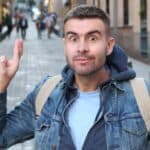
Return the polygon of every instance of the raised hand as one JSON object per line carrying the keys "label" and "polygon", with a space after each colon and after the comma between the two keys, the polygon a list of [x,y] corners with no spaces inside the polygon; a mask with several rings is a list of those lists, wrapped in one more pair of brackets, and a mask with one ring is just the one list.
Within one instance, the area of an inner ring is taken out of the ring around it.
{"label": "raised hand", "polygon": [[12,78],[13,78],[19,67],[19,65],[20,59],[23,53],[23,41],[21,40],[16,40],[14,45],[13,56],[12,58],[8,59],[7,60],[6,56],[1,56],[0,59],[0,93],[4,92],[7,88]]}

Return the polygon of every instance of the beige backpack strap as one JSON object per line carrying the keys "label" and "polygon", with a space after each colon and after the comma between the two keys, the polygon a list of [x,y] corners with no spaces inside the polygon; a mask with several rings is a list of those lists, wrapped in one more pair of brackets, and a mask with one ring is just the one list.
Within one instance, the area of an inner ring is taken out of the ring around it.
{"label": "beige backpack strap", "polygon": [[131,79],[131,84],[134,92],[135,98],[136,96],[137,103],[139,107],[139,109],[145,122],[148,132],[150,133],[150,96],[149,96],[147,88],[145,82],[143,78],[136,78],[132,80]]}
{"label": "beige backpack strap", "polygon": [[36,98],[35,103],[36,115],[39,116],[44,105],[48,97],[57,84],[61,79],[62,78],[61,75],[58,75],[54,76],[48,79],[43,85],[39,91],[39,92]]}

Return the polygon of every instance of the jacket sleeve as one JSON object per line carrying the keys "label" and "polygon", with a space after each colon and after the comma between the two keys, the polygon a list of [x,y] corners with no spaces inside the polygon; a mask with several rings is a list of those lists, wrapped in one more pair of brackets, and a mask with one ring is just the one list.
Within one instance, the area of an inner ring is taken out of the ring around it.
{"label": "jacket sleeve", "polygon": [[19,142],[22,142],[29,138],[32,138],[34,135],[34,127],[35,121],[34,108],[32,102],[31,103],[32,94],[28,95],[26,99],[20,104],[14,108],[11,112],[7,114],[6,101],[7,94],[5,93],[1,94],[0,95],[0,149],[3,148],[9,147],[11,145],[15,144]]}
{"label": "jacket sleeve", "polygon": [[35,102],[36,96],[39,91],[40,88],[44,82],[44,79],[43,81],[39,83],[31,93],[27,95],[27,96],[19,105],[14,108],[11,112],[7,113],[7,104],[6,106],[7,98],[7,92],[3,93],[0,94],[0,149],[2,148],[6,148],[14,144],[25,141],[26,140],[34,137],[35,125],[36,120],[35,111]]}

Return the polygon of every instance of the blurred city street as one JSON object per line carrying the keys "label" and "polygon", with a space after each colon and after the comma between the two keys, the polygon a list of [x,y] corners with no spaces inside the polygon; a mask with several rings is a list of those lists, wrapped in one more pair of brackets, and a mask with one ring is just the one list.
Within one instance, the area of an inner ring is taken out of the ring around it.
{"label": "blurred city street", "polygon": [[[24,53],[22,57],[20,67],[14,79],[9,87],[8,92],[8,111],[9,111],[18,103],[23,99],[30,90],[34,88],[34,87],[40,80],[43,77],[47,74],[54,75],[60,73],[60,72],[63,67],[65,63],[63,43],[62,39],[53,34],[52,35],[50,39],[47,38],[47,34],[44,30],[41,40],[37,38],[37,33],[34,22],[30,20],[29,21],[29,27],[27,31],[27,36],[25,41],[24,42]],[[5,56],[11,57],[12,56],[13,44],[15,40],[17,37],[16,30],[14,29],[10,38],[6,38],[4,41],[0,42],[0,55],[7,55]],[[139,77],[143,77],[147,80],[149,80],[150,78],[150,66],[135,60],[136,59],[129,58],[129,59],[132,63],[133,67],[137,72],[137,76]],[[11,150],[29,150],[34,149],[33,146],[33,140],[31,140],[24,143],[15,145],[8,149]]]}
{"label": "blurred city street", "polygon": [[[9,87],[8,92],[8,111],[10,111],[16,103],[19,103],[26,95],[30,90],[34,88],[35,85],[39,82],[41,78],[48,74],[53,75],[60,73],[60,72],[64,65],[65,64],[63,50],[63,43],[62,39],[53,34],[52,35],[50,39],[47,38],[47,33],[45,30],[42,34],[42,39],[38,39],[37,34],[37,33],[34,22],[33,23],[30,19],[29,22],[29,27],[27,31],[27,36],[25,41],[24,42],[24,53],[22,57],[20,67],[14,79]],[[14,42],[17,37],[16,30],[14,29],[10,38],[6,38],[4,41],[0,42],[0,55],[5,55],[10,58],[12,56],[13,46]],[[33,146],[33,142],[32,140],[21,144],[17,144],[17,145],[10,148],[8,149],[11,150],[29,150],[33,149],[32,144]]]}
{"label": "blurred city street", "polygon": [[129,60],[130,61],[131,61],[133,65],[133,69],[136,71],[137,77],[143,77],[145,80],[149,81],[150,79],[150,65],[145,64],[137,60],[130,57]]}
{"label": "blurred city street", "polygon": [[[150,80],[150,0],[138,0],[136,1],[128,0],[121,1],[117,0],[113,1],[105,0],[0,0],[0,56],[4,55],[9,58],[11,58],[13,54],[13,47],[14,43],[17,38],[25,38],[25,32],[17,33],[15,28],[14,28],[10,37],[8,36],[13,26],[18,27],[28,27],[26,37],[24,41],[24,52],[21,60],[19,69],[7,90],[8,95],[7,96],[8,101],[7,104],[8,112],[12,110],[14,106],[20,103],[32,89],[34,89],[35,85],[39,83],[39,81],[47,75],[55,75],[60,73],[66,62],[65,61],[64,52],[63,39],[56,35],[62,36],[62,26],[62,20],[68,11],[76,6],[84,4],[93,5],[98,7],[105,11],[109,15],[111,22],[112,35],[116,38],[117,44],[121,45],[121,47],[124,47],[129,56],[135,57],[133,58],[129,57],[129,63],[132,68],[136,71],[137,77],[142,77],[146,80]],[[8,150],[34,150],[34,139],[30,140],[20,144],[17,144],[7,149]],[[53,33],[49,37],[45,28],[49,29],[49,34],[52,28],[55,33]],[[26,15],[28,19],[28,23],[22,20],[26,19]],[[145,62],[148,64],[146,64],[141,62]]]}

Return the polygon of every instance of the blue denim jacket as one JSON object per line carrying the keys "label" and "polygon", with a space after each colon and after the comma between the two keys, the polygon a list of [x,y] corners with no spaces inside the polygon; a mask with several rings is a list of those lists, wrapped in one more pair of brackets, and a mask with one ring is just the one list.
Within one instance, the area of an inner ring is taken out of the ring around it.
{"label": "blue denim jacket", "polygon": [[[67,120],[66,113],[69,108],[71,104],[77,97],[77,89],[73,86],[74,72],[67,65],[62,72],[63,80],[59,83],[48,98],[43,108],[40,116],[36,116],[35,111],[35,101],[37,94],[39,90],[43,84],[50,76],[45,77],[35,88],[22,102],[21,104],[15,107],[16,108],[7,115],[6,110],[7,93],[0,94],[0,149],[8,147],[16,143],[25,141],[26,140],[35,137],[35,150],[76,150],[70,135],[70,129],[68,125]],[[101,118],[100,114],[102,114],[104,123],[103,130],[105,135],[105,139],[107,150],[147,150],[150,148],[148,144],[148,133],[144,122],[139,111],[129,80],[135,77],[135,72],[128,68],[126,62],[120,66],[121,62],[117,65],[118,62],[112,60],[117,57],[120,59],[120,50],[118,47],[113,51],[116,53],[111,55],[113,59],[109,58],[106,62],[106,68],[110,71],[111,75],[110,80],[100,85],[102,105],[100,112],[97,116],[94,124],[88,134],[84,143],[83,148],[84,150],[90,149],[91,146],[90,139],[95,139],[95,136],[100,137],[98,131],[96,134],[94,129],[99,126],[99,121]],[[92,145],[92,150],[96,150],[103,146],[99,144],[102,138],[99,138],[99,142],[97,139]],[[65,132],[65,135],[61,134]]]}

